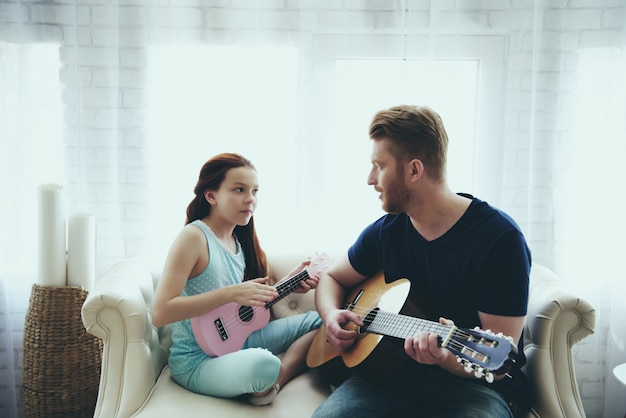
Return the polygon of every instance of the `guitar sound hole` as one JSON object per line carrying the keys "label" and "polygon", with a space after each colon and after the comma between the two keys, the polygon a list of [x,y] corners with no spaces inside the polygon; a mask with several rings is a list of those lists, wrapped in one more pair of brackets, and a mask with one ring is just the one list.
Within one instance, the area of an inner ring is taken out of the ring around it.
{"label": "guitar sound hole", "polygon": [[252,320],[253,318],[253,311],[252,307],[248,306],[241,306],[239,309],[239,315],[240,319],[244,322],[248,322]]}
{"label": "guitar sound hole", "polygon": [[377,307],[376,309],[369,311],[365,317],[363,319],[364,325],[360,327],[359,328],[359,333],[366,333],[373,322],[376,316],[379,309]]}

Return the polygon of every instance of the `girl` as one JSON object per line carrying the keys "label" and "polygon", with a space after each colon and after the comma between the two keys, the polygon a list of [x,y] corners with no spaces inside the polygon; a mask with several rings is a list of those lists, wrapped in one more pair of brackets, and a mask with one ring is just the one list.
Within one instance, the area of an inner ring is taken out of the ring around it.
{"label": "girl", "polygon": [[[211,357],[204,353],[193,336],[190,318],[200,316],[229,302],[245,306],[263,306],[277,297],[278,293],[269,281],[266,255],[259,245],[254,226],[253,214],[257,201],[258,183],[256,171],[252,163],[238,154],[220,154],[207,161],[202,168],[194,190],[195,196],[187,208],[186,224],[173,243],[166,260],[162,276],[157,286],[153,308],[153,323],[157,328],[171,322],[173,343],[169,359],[171,373],[174,380],[191,391],[207,395],[230,398],[245,394],[252,404],[263,405],[271,403],[281,387],[305,367],[306,352],[321,321],[316,311],[272,321],[259,330],[250,334],[241,350],[217,357]],[[298,292],[305,292],[317,286],[318,276],[313,276],[301,283]],[[295,268],[289,276],[295,275],[310,263],[308,259]],[[282,360],[274,355],[283,352]]]}

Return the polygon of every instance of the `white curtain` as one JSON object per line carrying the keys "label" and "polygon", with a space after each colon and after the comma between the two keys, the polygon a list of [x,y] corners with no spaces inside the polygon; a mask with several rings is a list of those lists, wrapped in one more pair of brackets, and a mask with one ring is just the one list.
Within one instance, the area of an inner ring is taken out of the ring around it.
{"label": "white curtain", "polygon": [[44,183],[61,183],[67,191],[67,212],[90,212],[97,216],[97,275],[125,257],[148,253],[160,259],[184,221],[184,214],[201,163],[218,152],[242,152],[256,164],[261,180],[261,204],[255,216],[263,246],[271,251],[336,251],[346,248],[365,224],[382,214],[374,192],[365,183],[369,162],[368,124],[375,111],[399,103],[427,104],[442,114],[450,135],[449,181],[455,190],[472,193],[507,211],[519,222],[530,243],[535,263],[545,264],[583,290],[598,311],[596,334],[576,346],[576,369],[588,417],[622,417],[626,390],[612,375],[612,367],[626,361],[623,270],[619,262],[625,249],[626,222],[622,216],[626,142],[626,17],[624,0],[409,1],[231,2],[68,1],[42,2],[0,1],[0,194],[0,276],[7,296],[0,298],[0,356],[0,410],[2,416],[21,415],[20,339],[30,286],[38,281],[37,186]]}

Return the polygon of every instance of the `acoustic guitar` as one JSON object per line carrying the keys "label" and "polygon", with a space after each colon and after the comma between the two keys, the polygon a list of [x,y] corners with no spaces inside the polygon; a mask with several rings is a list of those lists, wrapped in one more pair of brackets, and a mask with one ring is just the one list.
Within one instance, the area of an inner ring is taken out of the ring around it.
{"label": "acoustic guitar", "polygon": [[270,308],[278,302],[301,286],[301,282],[320,274],[329,267],[331,259],[325,252],[314,258],[306,268],[297,274],[279,283],[275,287],[279,295],[273,300],[268,302],[263,306],[245,306],[233,302],[225,304],[205,314],[191,319],[191,324],[194,337],[199,345],[206,354],[214,357],[238,351],[243,345],[248,336],[253,332],[265,326],[270,320]]}
{"label": "acoustic guitar", "polygon": [[[366,374],[380,378],[387,376],[411,358],[403,350],[403,340],[420,332],[426,331],[439,335],[441,346],[451,351],[464,366],[465,371],[493,383],[494,376],[507,373],[516,361],[517,349],[513,342],[512,338],[479,329],[463,329],[399,313],[404,309],[408,310],[407,298],[410,290],[410,282],[406,279],[399,279],[390,283],[386,283],[383,272],[370,278],[353,289],[346,299],[346,308],[358,314],[364,323],[361,327],[353,326],[358,333],[356,344],[346,351],[339,351],[327,341],[325,326],[320,327],[307,354],[307,365],[311,368],[318,368],[333,361],[336,368],[339,357],[348,368],[355,368],[374,356],[378,356],[377,361],[369,361]],[[392,348],[389,338],[383,337],[393,337],[397,342]]]}

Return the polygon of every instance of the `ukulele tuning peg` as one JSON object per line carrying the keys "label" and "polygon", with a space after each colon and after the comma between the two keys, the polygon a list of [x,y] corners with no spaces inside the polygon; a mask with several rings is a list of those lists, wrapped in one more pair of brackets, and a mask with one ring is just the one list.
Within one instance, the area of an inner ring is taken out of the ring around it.
{"label": "ukulele tuning peg", "polygon": [[481,378],[484,376],[484,369],[482,367],[478,367],[474,372],[475,377],[480,379]]}
{"label": "ukulele tuning peg", "polygon": [[493,383],[494,379],[494,377],[493,373],[489,372],[487,372],[485,376],[485,380],[489,383]]}

